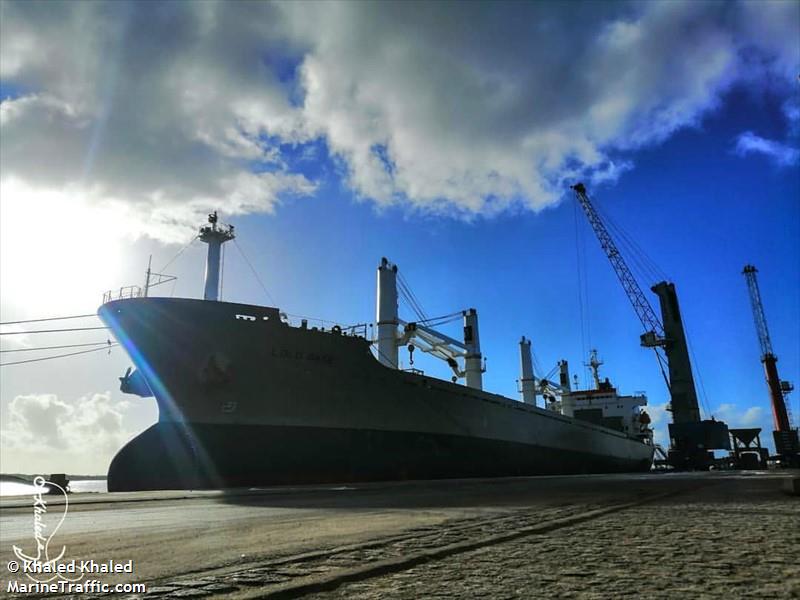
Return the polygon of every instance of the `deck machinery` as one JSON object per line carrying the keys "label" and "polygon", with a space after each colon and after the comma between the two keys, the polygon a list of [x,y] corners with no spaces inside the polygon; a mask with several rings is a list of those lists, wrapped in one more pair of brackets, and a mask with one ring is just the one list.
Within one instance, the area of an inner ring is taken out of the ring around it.
{"label": "deck machinery", "polygon": [[659,299],[661,314],[660,321],[626,263],[612,237],[592,204],[582,183],[571,186],[574,192],[635,311],[645,330],[640,339],[641,345],[654,350],[669,390],[671,399],[669,409],[672,413],[672,421],[669,425],[670,448],[667,459],[673,467],[683,469],[704,469],[709,467],[714,459],[711,449],[731,449],[727,424],[713,419],[702,421],[700,412],[683,324],[674,283],[664,281],[655,284],[651,289]]}
{"label": "deck machinery", "polygon": [[777,357],[773,351],[765,317],[756,275],[757,269],[752,265],[746,265],[742,271],[747,283],[755,323],[761,351],[761,360],[764,366],[765,376],[769,391],[775,428],[773,435],[776,450],[776,454],[781,461],[791,466],[800,466],[800,443],[798,439],[798,428],[792,428],[790,415],[785,397],[793,390],[793,385],[787,381],[781,381],[777,369]]}

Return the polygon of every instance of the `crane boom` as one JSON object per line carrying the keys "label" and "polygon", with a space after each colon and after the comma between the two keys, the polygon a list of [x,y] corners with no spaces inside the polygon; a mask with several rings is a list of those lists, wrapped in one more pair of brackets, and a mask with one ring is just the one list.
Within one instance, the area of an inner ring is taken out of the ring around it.
{"label": "crane boom", "polygon": [[757,269],[752,265],[746,265],[743,270],[747,285],[758,338],[761,350],[762,360],[765,355],[773,354],[772,346],[768,330],[759,288],[756,275]]}
{"label": "crane boom", "polygon": [[[630,270],[612,238],[588,197],[585,187],[581,182],[571,187],[574,191],[588,219],[598,238],[602,248],[608,257],[619,280],[646,332],[652,333],[654,337],[647,338],[654,342],[664,339],[664,330],[656,314]],[[659,345],[654,343],[646,345]]]}

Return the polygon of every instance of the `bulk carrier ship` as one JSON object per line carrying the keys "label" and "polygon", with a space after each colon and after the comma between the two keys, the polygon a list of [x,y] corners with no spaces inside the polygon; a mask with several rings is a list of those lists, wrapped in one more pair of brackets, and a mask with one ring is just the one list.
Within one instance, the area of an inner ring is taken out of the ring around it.
{"label": "bulk carrier ship", "polygon": [[[199,239],[208,244],[204,300],[149,297],[150,271],[144,289],[133,287],[107,293],[98,313],[136,366],[121,378],[121,391],[157,399],[159,421],[124,446],[113,459],[108,472],[108,491],[217,488],[266,485],[418,479],[647,471],[651,466],[654,447],[642,396],[619,396],[607,381],[594,390],[572,391],[566,361],[561,361],[559,384],[534,378],[529,341],[523,337],[520,346],[522,402],[482,390],[483,365],[476,310],[462,310],[464,341],[451,338],[424,322],[404,322],[398,318],[397,268],[384,258],[378,268],[376,336],[368,335],[369,327],[310,327],[306,319],[295,325],[277,308],[218,301],[221,245],[234,238],[233,227],[219,224],[215,213],[200,230]],[[453,370],[452,381],[431,377],[416,369],[399,369],[399,348],[427,352],[446,361]],[[546,396],[545,408],[536,407],[537,393]]]}

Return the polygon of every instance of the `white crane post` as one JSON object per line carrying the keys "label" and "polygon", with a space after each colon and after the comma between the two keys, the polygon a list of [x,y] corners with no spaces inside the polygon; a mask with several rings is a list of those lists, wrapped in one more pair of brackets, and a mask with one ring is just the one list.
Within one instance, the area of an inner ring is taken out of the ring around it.
{"label": "white crane post", "polygon": [[217,225],[218,218],[216,211],[208,216],[208,224],[200,227],[199,239],[203,242],[208,244],[208,249],[205,276],[204,300],[217,301],[219,297],[219,289],[221,254],[221,245],[230,240],[234,239],[233,226]]}
{"label": "white crane post", "polygon": [[465,357],[465,363],[466,385],[472,388],[482,390],[482,357],[480,348],[477,311],[473,308],[463,311],[464,335],[464,343],[467,348],[467,353]]}
{"label": "white crane post", "polygon": [[381,364],[393,368],[398,368],[398,351],[397,336],[398,318],[397,271],[396,265],[391,265],[384,256],[378,269],[377,276],[377,288],[376,317],[378,333],[378,359]]}
{"label": "white crane post", "polygon": [[563,415],[571,417],[574,416],[574,404],[571,397],[570,381],[568,363],[566,360],[559,361],[560,377],[560,386],[562,390],[561,403],[561,411]]}
{"label": "white crane post", "polygon": [[532,405],[536,406],[535,385],[531,354],[531,341],[522,336],[520,343],[520,359],[521,377],[520,381],[522,390],[523,402]]}

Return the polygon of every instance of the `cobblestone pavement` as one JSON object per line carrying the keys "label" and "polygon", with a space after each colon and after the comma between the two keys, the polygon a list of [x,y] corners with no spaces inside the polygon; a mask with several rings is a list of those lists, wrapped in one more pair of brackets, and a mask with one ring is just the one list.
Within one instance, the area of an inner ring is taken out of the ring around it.
{"label": "cobblestone pavement", "polygon": [[347,584],[334,591],[310,596],[317,600],[371,600],[379,598],[607,598],[628,597],[675,598],[800,598],[800,503],[796,497],[775,495],[758,503],[735,501],[735,490],[727,488],[699,492],[697,499],[682,497],[620,511],[586,523],[467,552],[366,581]]}
{"label": "cobblestone pavement", "polygon": [[156,598],[170,600],[177,598],[210,596],[222,594],[248,596],[275,591],[283,585],[306,581],[320,575],[336,574],[345,570],[358,568],[388,560],[396,560],[435,548],[448,547],[500,534],[512,534],[520,529],[582,514],[589,508],[597,509],[603,506],[591,504],[529,510],[511,509],[496,513],[488,513],[480,517],[452,519],[439,525],[413,528],[400,535],[383,538],[371,542],[331,548],[267,560],[255,565],[163,581],[149,588],[145,598]]}
{"label": "cobblestone pavement", "polygon": [[[614,598],[626,596],[656,598],[800,598],[800,569],[796,559],[800,546],[800,497],[782,494],[780,474],[702,474],[541,478],[450,482],[420,482],[407,485],[373,487],[353,496],[298,496],[304,509],[294,513],[303,538],[317,543],[275,547],[269,543],[276,526],[266,526],[261,537],[264,555],[242,555],[242,561],[139,580],[148,583],[148,593],[129,599],[170,600],[181,598],[313,598],[317,600],[359,600],[429,598]],[[346,536],[330,538],[332,524],[340,519],[371,518],[387,513],[391,524],[356,542]],[[247,514],[278,516],[274,505],[296,504],[270,496],[248,499]],[[420,518],[435,509],[443,518],[427,523]],[[227,534],[223,541],[235,544],[238,536]],[[336,510],[323,519],[318,509]]]}

